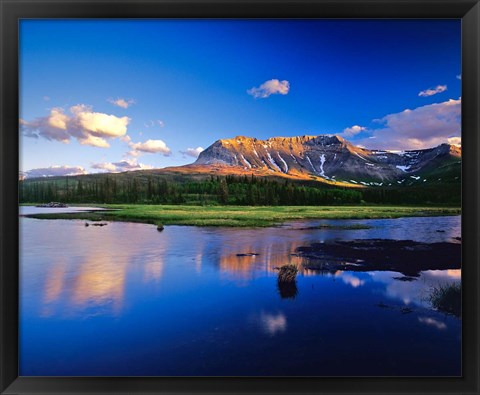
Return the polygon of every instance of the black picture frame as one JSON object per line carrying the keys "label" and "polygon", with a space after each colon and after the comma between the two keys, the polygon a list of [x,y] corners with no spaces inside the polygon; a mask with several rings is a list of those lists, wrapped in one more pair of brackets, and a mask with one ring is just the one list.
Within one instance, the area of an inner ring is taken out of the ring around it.
{"label": "black picture frame", "polygon": [[[348,393],[367,394],[480,394],[479,361],[479,261],[480,137],[480,5],[478,0],[265,0],[256,1],[244,0],[139,0],[112,1],[76,0],[0,0],[1,26],[1,65],[0,196],[1,235],[0,242],[1,321],[0,344],[0,393],[5,394],[127,394],[178,394],[211,393],[344,394]],[[18,245],[18,165],[19,159],[18,110],[18,21],[22,18],[175,18],[179,17],[194,18],[460,18],[462,22],[462,281],[463,292],[462,312],[462,377],[428,378],[388,377],[286,378],[186,378],[118,377],[114,378],[18,377]]]}

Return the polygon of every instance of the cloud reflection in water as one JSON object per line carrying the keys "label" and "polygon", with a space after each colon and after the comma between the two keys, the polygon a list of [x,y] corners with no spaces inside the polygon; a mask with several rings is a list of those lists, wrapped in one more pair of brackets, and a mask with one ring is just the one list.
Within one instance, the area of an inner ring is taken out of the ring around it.
{"label": "cloud reflection in water", "polygon": [[444,330],[448,327],[447,326],[446,324],[435,319],[430,317],[418,317],[418,321],[421,323],[432,326],[440,330]]}
{"label": "cloud reflection in water", "polygon": [[277,334],[285,332],[287,328],[287,320],[286,316],[282,313],[274,314],[262,312],[259,318],[263,331],[269,335],[274,336]]}

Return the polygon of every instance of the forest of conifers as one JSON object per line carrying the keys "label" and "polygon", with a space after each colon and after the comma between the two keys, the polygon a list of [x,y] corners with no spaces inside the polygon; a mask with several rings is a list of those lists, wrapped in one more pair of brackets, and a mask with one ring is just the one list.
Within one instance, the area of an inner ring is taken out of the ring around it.
{"label": "forest of conifers", "polygon": [[201,205],[220,204],[243,205],[345,205],[368,203],[381,204],[409,204],[460,205],[460,184],[453,184],[418,187],[404,187],[398,188],[374,187],[361,189],[333,187],[315,183],[302,184],[288,180],[283,181],[259,177],[235,176],[218,177],[211,176],[202,180],[186,180],[181,182],[157,177],[140,177],[122,178],[104,175],[105,176],[85,178],[81,176],[59,177],[48,179],[22,180],[19,184],[19,195],[20,203],[40,203],[54,201],[69,203],[91,203],[102,204],[127,203],[156,204],[197,204]]}

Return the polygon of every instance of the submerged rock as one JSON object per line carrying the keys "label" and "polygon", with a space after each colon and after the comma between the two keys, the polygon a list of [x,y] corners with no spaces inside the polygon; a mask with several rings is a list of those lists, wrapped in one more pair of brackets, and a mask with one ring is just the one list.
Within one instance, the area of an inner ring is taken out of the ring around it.
{"label": "submerged rock", "polygon": [[295,228],[289,228],[292,230],[361,230],[372,229],[373,227],[369,225],[362,224],[342,225],[330,225],[322,224],[324,225],[319,225],[307,227]]}
{"label": "submerged rock", "polygon": [[261,254],[255,253],[239,253],[235,255],[238,257],[254,256],[258,256]]}
{"label": "submerged rock", "polygon": [[417,279],[416,277],[408,276],[402,276],[400,277],[393,277],[394,281],[395,280],[406,282],[416,281]]}
{"label": "submerged rock", "polygon": [[378,307],[386,309],[390,308],[392,307],[382,302],[381,302],[377,304]]}
{"label": "submerged rock", "polygon": [[46,203],[38,205],[35,207],[46,208],[66,208],[68,207],[67,204],[58,202],[49,202],[51,203]]}

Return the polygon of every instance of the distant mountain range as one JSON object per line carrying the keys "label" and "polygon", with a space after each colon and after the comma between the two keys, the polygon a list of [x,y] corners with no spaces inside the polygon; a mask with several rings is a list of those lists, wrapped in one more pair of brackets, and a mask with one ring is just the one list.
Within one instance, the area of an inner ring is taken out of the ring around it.
{"label": "distant mountain range", "polygon": [[453,145],[444,144],[429,149],[402,151],[371,150],[357,146],[338,136],[321,135],[317,136],[277,137],[264,140],[249,137],[239,136],[232,139],[222,139],[217,141],[202,152],[193,164],[162,169],[167,173],[196,174],[247,175],[282,177],[301,180],[313,180],[332,185],[352,187],[370,187],[435,184],[449,182],[460,182],[461,164],[461,148]]}
{"label": "distant mountain range", "polygon": [[319,205],[369,203],[377,204],[460,205],[461,191],[461,147],[444,144],[429,149],[395,152],[383,150],[370,150],[357,146],[338,136],[319,135],[283,138],[279,137],[263,140],[240,136],[230,139],[218,140],[202,152],[193,164],[166,168],[137,170],[118,173],[100,173],[66,176],[28,178],[21,182],[19,190],[20,202],[115,203],[197,204],[279,205]]}
{"label": "distant mountain range", "polygon": [[[200,154],[195,162],[187,165],[147,170],[130,171],[110,175],[117,180],[127,180],[136,178],[143,183],[149,177],[166,179],[174,182],[199,181],[211,176],[252,176],[265,177],[278,180],[287,179],[296,182],[346,188],[377,188],[430,187],[443,187],[454,184],[461,185],[461,147],[445,144],[428,149],[403,151],[371,150],[354,145],[340,136],[319,135],[317,136],[277,137],[264,140],[241,136],[230,139],[217,140]],[[84,180],[88,182],[98,179],[104,179],[108,172],[73,176],[71,178]],[[41,180],[45,181],[66,178],[58,177],[27,178],[26,182]]]}

